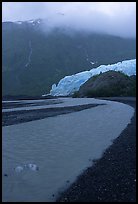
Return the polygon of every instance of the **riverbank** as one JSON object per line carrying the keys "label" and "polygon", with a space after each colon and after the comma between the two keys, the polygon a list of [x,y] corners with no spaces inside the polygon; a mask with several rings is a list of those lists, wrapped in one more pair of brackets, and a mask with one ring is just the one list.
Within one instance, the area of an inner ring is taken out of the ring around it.
{"label": "riverbank", "polygon": [[[113,144],[104,152],[103,157],[95,162],[95,164],[90,167],[81,175],[77,179],[65,192],[61,193],[57,199],[57,202],[136,202],[136,111],[132,117],[131,122],[126,128],[118,137],[118,138],[114,140]],[[117,98],[105,98],[106,100],[110,100],[117,101],[124,103],[136,108],[136,99],[116,97]],[[101,98],[99,99],[105,99]]]}

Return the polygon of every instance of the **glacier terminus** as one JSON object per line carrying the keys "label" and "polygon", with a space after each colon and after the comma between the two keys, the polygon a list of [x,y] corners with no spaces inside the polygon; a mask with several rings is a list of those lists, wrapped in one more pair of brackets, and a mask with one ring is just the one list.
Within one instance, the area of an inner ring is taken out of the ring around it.
{"label": "glacier terminus", "polygon": [[[70,76],[66,76],[60,80],[58,84],[57,85],[55,84],[52,85],[52,89],[50,91],[50,95],[55,96],[65,96],[72,95],[74,92],[79,90],[80,86],[86,82],[87,80],[93,76],[106,72],[110,70],[119,71],[129,76],[134,75],[136,75],[136,59],[131,59],[133,60],[124,60],[124,61],[109,65],[100,65],[99,67],[95,68],[92,69],[88,71],[84,71]],[[45,96],[44,94],[43,96]]]}

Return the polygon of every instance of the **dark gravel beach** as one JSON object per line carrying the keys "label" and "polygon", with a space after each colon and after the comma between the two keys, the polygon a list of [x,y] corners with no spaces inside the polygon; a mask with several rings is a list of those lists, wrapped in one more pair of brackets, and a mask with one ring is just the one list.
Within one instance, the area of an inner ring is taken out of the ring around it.
{"label": "dark gravel beach", "polygon": [[2,108],[5,109],[17,108],[24,107],[28,107],[28,105],[31,106],[40,106],[44,105],[57,104],[61,103],[63,102],[59,100],[55,101],[54,100],[52,101],[48,101],[44,100],[46,101],[42,101],[38,103],[37,101],[37,103],[33,102],[25,103],[21,103],[21,101],[19,102],[13,102],[7,103],[3,102],[2,104]]}
{"label": "dark gravel beach", "polygon": [[[57,202],[136,202],[136,111],[133,117],[132,116],[131,122],[126,128],[118,137],[118,138],[114,140],[113,144],[105,151],[102,158],[96,161],[94,161],[94,165],[86,170],[84,172],[82,175],[78,176],[77,180],[68,188],[65,192],[59,193],[59,197],[57,198]],[[105,98],[111,100],[122,102],[136,108],[136,98],[125,98],[118,97],[114,98]]]}
{"label": "dark gravel beach", "polygon": [[10,112],[3,112],[2,115],[2,126],[14,125],[16,124],[23,123],[31,121],[43,119],[49,117],[51,117],[63,114],[67,114],[72,112],[79,111],[86,109],[92,108],[101,105],[105,105],[103,104],[87,104],[85,105],[80,105],[68,107],[49,108],[45,108],[32,110],[26,110],[14,111],[14,110]]}

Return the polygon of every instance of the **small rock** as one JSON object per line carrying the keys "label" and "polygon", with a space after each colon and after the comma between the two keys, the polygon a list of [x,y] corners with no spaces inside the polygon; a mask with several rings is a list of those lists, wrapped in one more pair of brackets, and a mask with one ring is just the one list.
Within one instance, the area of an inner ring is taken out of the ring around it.
{"label": "small rock", "polygon": [[28,168],[34,171],[38,171],[39,169],[39,167],[35,164],[31,164],[31,163],[26,166],[30,167]]}
{"label": "small rock", "polygon": [[23,171],[24,168],[21,166],[17,166],[15,169],[16,172],[19,173],[22,171]]}

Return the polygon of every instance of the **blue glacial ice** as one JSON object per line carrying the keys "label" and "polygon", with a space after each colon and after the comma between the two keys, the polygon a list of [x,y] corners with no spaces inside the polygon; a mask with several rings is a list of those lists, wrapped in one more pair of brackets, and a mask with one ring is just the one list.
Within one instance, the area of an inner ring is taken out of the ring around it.
{"label": "blue glacial ice", "polygon": [[100,65],[99,67],[92,69],[89,71],[84,71],[70,76],[66,76],[60,80],[58,84],[57,85],[55,84],[52,85],[52,89],[50,91],[50,95],[57,96],[67,96],[72,94],[76,91],[78,91],[81,85],[85,83],[88,79],[95,75],[109,71],[109,70],[120,71],[125,74],[129,76],[134,75],[136,75],[136,59],[131,59],[133,60],[127,60],[113,64],[109,65]]}

